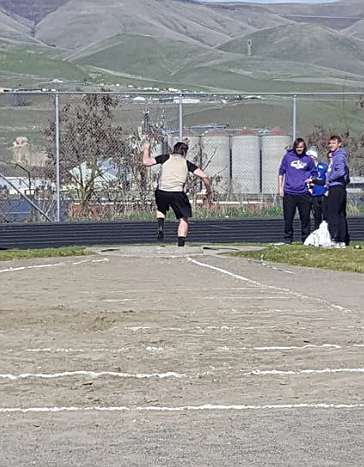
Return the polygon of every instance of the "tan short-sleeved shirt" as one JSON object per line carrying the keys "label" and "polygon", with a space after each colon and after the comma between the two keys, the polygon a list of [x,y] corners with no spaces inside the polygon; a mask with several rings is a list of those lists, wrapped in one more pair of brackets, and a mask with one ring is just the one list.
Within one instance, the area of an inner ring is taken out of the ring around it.
{"label": "tan short-sleeved shirt", "polygon": [[183,192],[188,176],[188,172],[193,172],[199,167],[187,160],[182,155],[176,154],[171,154],[169,155],[163,155],[155,157],[157,164],[161,164],[161,169],[158,182],[158,189],[171,192]]}

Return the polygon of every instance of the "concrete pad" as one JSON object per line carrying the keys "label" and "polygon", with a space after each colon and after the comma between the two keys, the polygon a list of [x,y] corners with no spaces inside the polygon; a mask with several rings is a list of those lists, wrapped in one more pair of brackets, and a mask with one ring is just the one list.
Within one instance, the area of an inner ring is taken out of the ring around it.
{"label": "concrete pad", "polygon": [[252,251],[264,249],[263,247],[255,246],[244,246],[210,245],[209,244],[198,246],[187,245],[184,247],[179,247],[175,245],[165,244],[160,244],[156,245],[120,246],[88,248],[87,251],[93,252],[99,255],[108,256],[139,257],[142,258],[161,257],[160,258],[166,257],[170,258],[196,256],[206,256],[217,255],[225,253],[240,251]]}

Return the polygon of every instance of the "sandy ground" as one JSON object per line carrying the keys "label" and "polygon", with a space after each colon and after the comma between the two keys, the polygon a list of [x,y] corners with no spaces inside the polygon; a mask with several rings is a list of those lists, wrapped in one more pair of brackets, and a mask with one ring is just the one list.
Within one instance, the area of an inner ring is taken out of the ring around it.
{"label": "sandy ground", "polygon": [[106,248],[89,257],[41,259],[0,263],[1,304],[0,309],[0,467],[31,466],[225,466],[362,466],[364,447],[364,362],[363,275],[267,264],[219,255],[217,250],[207,250],[200,247],[142,247]]}

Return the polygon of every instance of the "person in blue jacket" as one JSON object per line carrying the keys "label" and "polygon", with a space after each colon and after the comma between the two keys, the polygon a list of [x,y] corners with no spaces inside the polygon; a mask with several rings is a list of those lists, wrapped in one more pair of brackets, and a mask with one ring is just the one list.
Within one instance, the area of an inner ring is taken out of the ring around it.
{"label": "person in blue jacket", "polygon": [[318,161],[318,155],[317,151],[313,149],[309,149],[307,153],[313,160],[318,174],[316,180],[321,182],[321,184],[312,184],[312,189],[311,193],[312,197],[312,202],[311,206],[314,219],[314,225],[316,231],[324,218],[326,221],[326,214],[324,211],[325,195],[327,191],[326,185],[326,175],[328,166],[325,162]]}
{"label": "person in blue jacket", "polygon": [[349,182],[348,156],[345,150],[342,146],[342,140],[340,136],[334,135],[330,137],[329,146],[332,155],[327,174],[327,186],[328,190],[327,207],[327,215],[330,234],[333,244],[332,246],[338,248],[345,248],[349,243],[349,235],[346,214],[347,196],[346,187]]}
{"label": "person in blue jacket", "polygon": [[283,199],[284,229],[284,243],[291,244],[293,240],[293,221],[297,208],[298,208],[301,225],[301,239],[303,244],[310,233],[310,221],[311,197],[306,180],[317,178],[317,171],[313,160],[306,154],[307,148],[305,141],[301,138],[298,138],[294,141],[293,148],[284,155],[279,168],[278,179],[278,193]]}

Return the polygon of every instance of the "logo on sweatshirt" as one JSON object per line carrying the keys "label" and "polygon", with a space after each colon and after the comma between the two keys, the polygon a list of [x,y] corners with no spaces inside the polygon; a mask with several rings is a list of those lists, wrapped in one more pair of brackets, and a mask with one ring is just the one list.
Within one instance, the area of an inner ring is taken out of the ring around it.
{"label": "logo on sweatshirt", "polygon": [[296,160],[291,162],[291,166],[298,170],[303,169],[305,168],[307,164],[306,163],[299,160]]}

